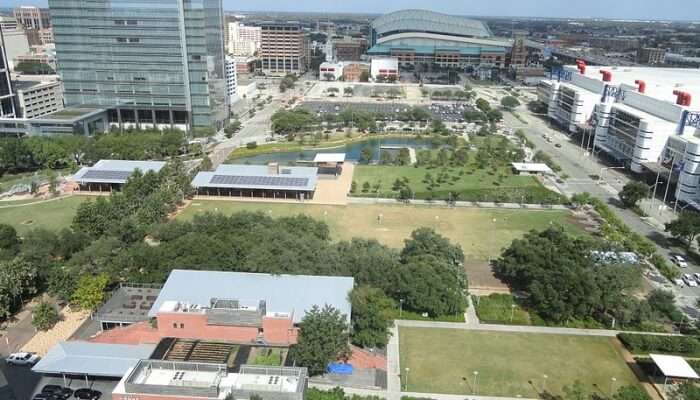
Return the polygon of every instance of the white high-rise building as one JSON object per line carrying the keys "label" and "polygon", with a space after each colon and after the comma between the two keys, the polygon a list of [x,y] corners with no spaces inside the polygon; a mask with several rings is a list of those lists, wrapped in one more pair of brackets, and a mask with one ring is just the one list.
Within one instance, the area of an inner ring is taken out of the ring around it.
{"label": "white high-rise building", "polygon": [[229,54],[236,56],[253,56],[260,49],[261,43],[261,28],[259,27],[246,26],[238,22],[233,22],[228,25],[229,31],[228,50]]}
{"label": "white high-rise building", "polygon": [[232,57],[226,55],[225,64],[226,87],[227,95],[229,98],[229,103],[232,104],[238,100],[237,81],[237,75],[236,60]]}

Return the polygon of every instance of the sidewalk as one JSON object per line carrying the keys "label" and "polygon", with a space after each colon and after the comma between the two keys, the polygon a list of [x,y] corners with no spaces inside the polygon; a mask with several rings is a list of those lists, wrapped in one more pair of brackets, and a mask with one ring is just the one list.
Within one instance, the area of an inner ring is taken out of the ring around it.
{"label": "sidewalk", "polygon": [[569,206],[561,205],[524,204],[514,203],[477,202],[462,201],[458,201],[450,205],[445,201],[411,200],[405,203],[396,199],[388,198],[349,197],[348,198],[348,203],[353,204],[381,204],[404,205],[417,205],[437,207],[479,208],[498,209],[512,209],[535,210],[569,210]]}
{"label": "sidewalk", "polygon": [[36,332],[32,324],[32,312],[34,307],[38,304],[39,298],[35,298],[25,305],[18,313],[14,315],[12,320],[8,324],[7,328],[2,333],[0,340],[0,357],[5,357],[11,353],[16,352],[32,339]]}

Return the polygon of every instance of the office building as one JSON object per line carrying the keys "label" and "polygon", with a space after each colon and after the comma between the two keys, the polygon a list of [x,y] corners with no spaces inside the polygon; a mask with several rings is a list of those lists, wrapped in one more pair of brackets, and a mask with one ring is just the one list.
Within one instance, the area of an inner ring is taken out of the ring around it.
{"label": "office building", "polygon": [[146,126],[183,126],[196,129],[222,128],[228,113],[224,65],[222,0],[204,0],[200,2],[183,2],[179,0],[163,0],[156,2],[135,2],[131,0],[49,0],[56,47],[58,68],[64,83],[66,106],[88,106],[109,109],[109,121],[111,125],[123,126],[127,123],[139,128]]}
{"label": "office building", "polygon": [[14,86],[16,93],[17,105],[20,117],[30,119],[35,118],[56,112],[63,109],[63,94],[62,83],[57,76],[38,76],[24,75],[13,81]]}
{"label": "office building", "polygon": [[366,62],[343,62],[343,80],[346,82],[353,82],[368,81],[369,77],[370,67],[370,63]]}
{"label": "office building", "polygon": [[513,45],[511,49],[510,58],[510,67],[522,67],[527,65],[528,50],[525,43],[529,32],[523,31],[517,31],[513,33]]}
{"label": "office building", "polygon": [[51,27],[51,21],[49,9],[32,6],[21,6],[14,8],[13,13],[14,17],[18,23],[25,29],[32,29],[39,30]]}
{"label": "office building", "polygon": [[676,186],[675,195],[677,200],[700,210],[700,165],[695,154],[700,154],[700,114],[692,109],[692,99],[700,97],[700,71],[691,69],[624,67],[588,67],[579,64],[578,68],[567,66],[540,85],[538,93],[541,101],[549,106],[548,116],[572,133],[583,133],[582,139],[586,147],[605,154],[622,166],[627,166],[633,173],[660,176],[662,180]]}
{"label": "office building", "polygon": [[226,364],[163,361],[157,360],[141,360],[124,375],[111,394],[113,400],[160,400],[165,399],[176,400],[225,399],[250,399],[254,394],[263,400],[303,400],[307,386],[307,372],[306,368],[244,365],[236,372],[229,371]]}
{"label": "office building", "polygon": [[17,116],[15,101],[15,95],[12,84],[10,69],[7,56],[3,30],[0,27],[0,118],[13,118]]}
{"label": "office building", "polygon": [[227,56],[225,58],[225,71],[226,79],[227,95],[229,99],[229,103],[232,104],[238,99],[237,88],[237,76],[236,61],[233,57]]}
{"label": "office building", "polygon": [[443,14],[422,10],[403,10],[381,16],[372,22],[370,33],[370,48],[367,53],[371,56],[398,58],[400,65],[411,65],[422,64],[429,68],[435,65],[448,68],[461,68],[483,64],[499,68],[505,67],[507,53],[511,46],[511,41],[495,38],[485,23],[480,21],[457,16]]}
{"label": "office building", "polygon": [[273,75],[302,74],[307,71],[309,59],[308,40],[299,23],[266,23],[261,26],[262,30],[261,39],[261,48],[260,55],[263,73]]}
{"label": "office building", "polygon": [[54,43],[54,39],[53,32],[52,28],[45,28],[38,31],[39,37],[40,40],[43,45],[53,44]]}
{"label": "office building", "polygon": [[319,80],[326,81],[336,81],[343,77],[343,71],[344,67],[343,63],[337,63],[325,62],[320,64],[319,69]]}
{"label": "office building", "polygon": [[642,48],[637,51],[637,62],[648,65],[663,64],[665,61],[666,50],[661,48]]}
{"label": "office building", "polygon": [[15,64],[25,62],[43,64],[48,66],[55,72],[57,68],[56,61],[56,56],[55,47],[52,45],[48,45],[44,46],[33,46],[30,53],[29,53],[15,57]]}
{"label": "office building", "polygon": [[261,27],[247,26],[238,22],[233,22],[228,24],[228,53],[234,56],[240,56],[244,57],[249,56],[254,56],[260,48],[261,44]]}
{"label": "office building", "polygon": [[371,78],[376,81],[397,81],[399,78],[399,60],[396,58],[378,58],[372,58],[371,62],[370,73]]}
{"label": "office building", "polygon": [[367,50],[367,40],[362,38],[345,38],[341,39],[330,41],[332,48],[332,52],[333,60],[338,61],[360,61],[363,55]]}
{"label": "office building", "polygon": [[634,37],[593,37],[589,41],[591,47],[606,49],[606,50],[622,52],[633,50],[637,50],[640,46],[638,38]]}
{"label": "office building", "polygon": [[0,28],[4,31],[18,30],[18,25],[17,21],[14,17],[4,16],[0,16]]}
{"label": "office building", "polygon": [[26,32],[20,29],[15,30],[3,31],[2,32],[6,60],[10,70],[14,70],[15,60],[18,56],[24,55],[30,52],[30,44]]}

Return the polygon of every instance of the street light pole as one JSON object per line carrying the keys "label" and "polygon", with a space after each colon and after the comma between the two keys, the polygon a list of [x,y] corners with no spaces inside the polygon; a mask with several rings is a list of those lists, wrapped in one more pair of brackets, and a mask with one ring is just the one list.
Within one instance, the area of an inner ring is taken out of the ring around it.
{"label": "street light pole", "polygon": [[546,384],[548,377],[547,373],[546,375],[545,373],[543,376],[543,384],[542,388],[543,393],[546,392]]}
{"label": "street light pole", "polygon": [[616,383],[617,378],[613,377],[611,378],[610,395],[611,396],[612,396],[614,392],[613,393],[615,383]]}
{"label": "street light pole", "polygon": [[410,369],[411,368],[407,367],[405,369],[406,374],[405,381],[404,391],[407,391],[408,384],[408,380]]}
{"label": "street light pole", "polygon": [[473,392],[474,395],[478,395],[478,376],[479,372],[478,371],[474,371],[473,373],[474,377],[474,381]]}
{"label": "street light pole", "polygon": [[516,308],[515,304],[511,304],[511,308],[510,323],[514,322],[513,321],[514,315],[515,306]]}
{"label": "street light pole", "polygon": [[401,298],[400,301],[400,316],[399,316],[401,319],[402,315],[402,306],[404,302],[404,299]]}

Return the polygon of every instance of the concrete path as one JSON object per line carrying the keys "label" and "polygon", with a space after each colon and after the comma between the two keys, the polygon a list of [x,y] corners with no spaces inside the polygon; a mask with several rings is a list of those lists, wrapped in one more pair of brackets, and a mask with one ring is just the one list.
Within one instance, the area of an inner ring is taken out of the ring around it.
{"label": "concrete path", "polygon": [[399,348],[399,337],[398,326],[396,323],[390,330],[390,338],[387,347],[387,398],[390,400],[400,400],[402,387],[401,384]]}
{"label": "concrete path", "polygon": [[475,326],[481,325],[474,305],[472,302],[471,296],[467,296],[467,308],[465,312],[465,324]]}
{"label": "concrete path", "polygon": [[396,199],[388,198],[351,197],[350,197],[348,199],[349,203],[364,204],[391,204],[400,205],[404,204],[413,205],[421,205],[425,206],[442,207],[476,208],[499,209],[512,209],[535,210],[569,210],[569,207],[562,205],[521,204],[517,203],[472,202],[458,201],[452,205],[448,205],[446,201],[411,200],[407,203],[403,203]]}
{"label": "concrete path", "polygon": [[678,336],[678,334],[668,333],[644,332],[638,332],[598,329],[586,329],[557,327],[535,326],[512,325],[460,323],[448,322],[426,321],[396,320],[395,324],[399,327],[436,328],[450,329],[473,330],[500,332],[527,333],[589,336],[610,337],[614,337],[620,333],[634,333],[647,335],[666,336]]}

